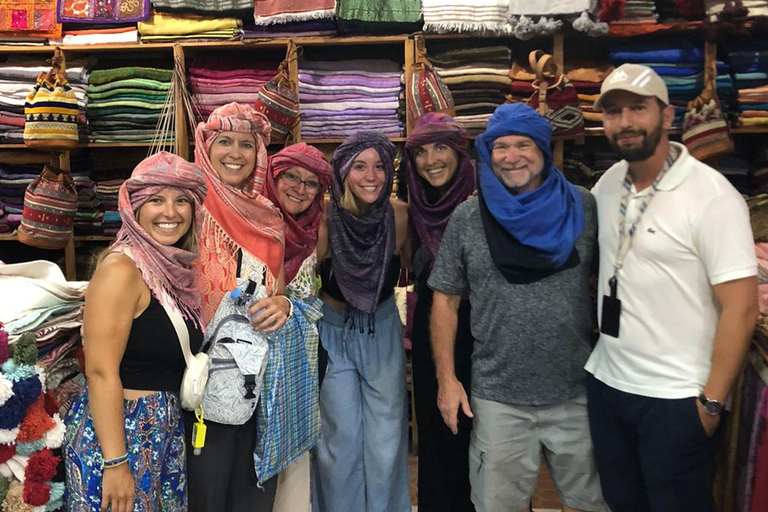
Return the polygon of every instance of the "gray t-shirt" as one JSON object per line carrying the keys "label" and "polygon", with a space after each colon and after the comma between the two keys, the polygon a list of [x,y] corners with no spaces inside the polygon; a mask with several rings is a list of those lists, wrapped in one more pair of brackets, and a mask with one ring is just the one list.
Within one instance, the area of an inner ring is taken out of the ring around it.
{"label": "gray t-shirt", "polygon": [[595,200],[588,191],[579,187],[586,218],[584,230],[575,243],[581,262],[575,267],[564,270],[529,284],[510,284],[493,263],[482,223],[478,198],[474,196],[456,208],[448,223],[428,285],[433,289],[446,294],[460,295],[469,290],[471,306],[471,330],[475,341],[472,359],[472,394],[478,398],[514,405],[545,405],[558,403],[575,397],[585,392],[585,372],[583,368],[591,352],[593,333],[593,301],[590,295],[590,280],[596,268],[597,225]]}

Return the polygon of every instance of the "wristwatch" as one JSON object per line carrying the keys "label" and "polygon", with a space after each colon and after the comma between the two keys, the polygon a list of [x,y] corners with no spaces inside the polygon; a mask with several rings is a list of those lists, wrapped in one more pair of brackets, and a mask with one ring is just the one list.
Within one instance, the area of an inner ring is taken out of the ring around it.
{"label": "wristwatch", "polygon": [[721,413],[723,406],[719,401],[715,400],[708,399],[702,392],[697,398],[704,407],[706,413],[713,416],[718,415]]}

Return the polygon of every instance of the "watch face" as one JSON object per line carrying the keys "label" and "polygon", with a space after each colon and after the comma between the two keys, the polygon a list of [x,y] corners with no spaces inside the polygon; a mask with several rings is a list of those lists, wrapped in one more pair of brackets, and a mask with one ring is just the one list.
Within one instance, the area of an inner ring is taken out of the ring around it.
{"label": "watch face", "polygon": [[705,409],[707,413],[712,414],[712,415],[719,414],[721,410],[721,405],[716,401],[712,400],[707,402],[705,405]]}

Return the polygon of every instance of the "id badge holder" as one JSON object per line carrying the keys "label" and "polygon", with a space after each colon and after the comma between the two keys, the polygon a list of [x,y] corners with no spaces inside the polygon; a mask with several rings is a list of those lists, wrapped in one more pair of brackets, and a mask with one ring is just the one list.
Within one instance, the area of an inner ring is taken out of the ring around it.
{"label": "id badge holder", "polygon": [[615,276],[609,279],[610,295],[604,295],[602,304],[601,327],[601,333],[617,338],[619,338],[621,309],[621,301],[617,296],[617,280]]}

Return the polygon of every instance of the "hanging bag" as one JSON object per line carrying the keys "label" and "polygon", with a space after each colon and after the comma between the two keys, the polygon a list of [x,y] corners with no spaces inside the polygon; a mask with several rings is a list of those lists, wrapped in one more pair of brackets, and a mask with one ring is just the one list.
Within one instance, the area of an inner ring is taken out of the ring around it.
{"label": "hanging bag", "polygon": [[536,79],[532,84],[535,91],[527,103],[541,114],[551,123],[553,138],[562,139],[570,139],[584,136],[584,118],[576,90],[561,71],[557,67],[552,56],[537,49],[529,54],[529,62],[536,75]]}
{"label": "hanging bag", "polygon": [[413,124],[422,116],[431,112],[441,112],[455,117],[454,99],[450,91],[427,58],[425,45],[422,37],[416,36],[416,43],[417,57],[407,76],[406,92],[407,102],[407,115]]}
{"label": "hanging bag", "polygon": [[704,90],[697,98],[688,103],[683,125],[682,142],[688,149],[691,155],[701,161],[722,156],[733,151],[734,147],[728,123],[722,111],[716,90],[716,76],[717,72],[716,53],[716,46],[711,43],[706,43],[705,56]]}
{"label": "hanging bag", "polygon": [[271,128],[271,142],[284,143],[288,142],[290,133],[297,124],[300,113],[300,105],[298,87],[298,83],[291,78],[289,70],[291,64],[298,59],[298,49],[291,39],[289,40],[286,57],[279,65],[277,74],[274,78],[263,85],[259,91],[258,98],[254,106],[257,111],[266,115],[270,122]]}
{"label": "hanging bag", "polygon": [[25,193],[21,224],[19,225],[18,240],[28,245],[44,249],[60,249],[64,248],[73,230],[74,219],[77,209],[77,194],[71,172],[49,164],[45,166],[41,174],[28,185]]}
{"label": "hanging bag", "polygon": [[34,87],[27,96],[25,104],[25,123],[23,138],[25,145],[32,148],[54,150],[63,150],[77,148],[79,139],[77,120],[79,110],[76,95],[67,82],[65,71],[65,60],[63,52],[57,47],[51,61],[52,67],[48,73],[41,73]]}

